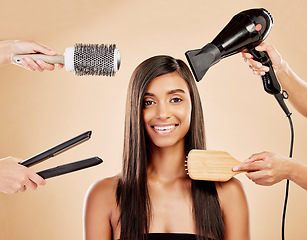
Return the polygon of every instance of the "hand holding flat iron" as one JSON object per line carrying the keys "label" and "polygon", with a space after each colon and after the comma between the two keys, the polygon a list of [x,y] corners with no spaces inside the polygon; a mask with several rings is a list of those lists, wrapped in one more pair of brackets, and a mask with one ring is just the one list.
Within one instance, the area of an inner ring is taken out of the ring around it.
{"label": "hand holding flat iron", "polygon": [[6,193],[11,194],[19,192],[23,192],[29,189],[35,190],[39,185],[45,185],[46,181],[42,177],[28,169],[27,167],[20,165],[21,159],[13,157],[8,157],[0,160],[0,191]]}

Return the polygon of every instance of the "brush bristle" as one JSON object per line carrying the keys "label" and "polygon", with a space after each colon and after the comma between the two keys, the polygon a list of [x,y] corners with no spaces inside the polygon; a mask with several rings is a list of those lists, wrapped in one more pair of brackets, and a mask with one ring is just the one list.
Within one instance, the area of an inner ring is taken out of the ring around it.
{"label": "brush bristle", "polygon": [[114,52],[116,48],[115,44],[108,45],[102,44],[82,44],[78,43],[80,44],[75,44],[74,59],[74,66],[76,75],[80,76],[84,75],[115,76],[114,65]]}

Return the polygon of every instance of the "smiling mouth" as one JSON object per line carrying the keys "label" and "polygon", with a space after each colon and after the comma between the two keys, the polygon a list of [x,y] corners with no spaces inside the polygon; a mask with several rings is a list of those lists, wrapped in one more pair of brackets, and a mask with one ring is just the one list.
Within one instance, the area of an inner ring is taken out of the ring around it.
{"label": "smiling mouth", "polygon": [[178,126],[178,124],[171,124],[173,125],[169,125],[161,126],[162,125],[158,126],[152,126],[153,129],[159,132],[169,132],[174,129],[174,128]]}

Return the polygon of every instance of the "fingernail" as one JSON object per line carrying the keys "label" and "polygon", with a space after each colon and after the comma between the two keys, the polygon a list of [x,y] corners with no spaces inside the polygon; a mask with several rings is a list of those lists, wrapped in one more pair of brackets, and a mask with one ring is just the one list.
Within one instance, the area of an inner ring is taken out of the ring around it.
{"label": "fingernail", "polygon": [[254,57],[252,54],[248,53],[248,58],[253,59]]}
{"label": "fingernail", "polygon": [[55,55],[57,53],[55,51],[51,50],[50,49],[49,53]]}
{"label": "fingernail", "polygon": [[259,68],[263,67],[262,66],[262,64],[261,63],[257,63],[256,67],[257,66]]}
{"label": "fingernail", "polygon": [[237,166],[235,166],[234,168],[233,166],[233,171],[238,171],[239,170]]}

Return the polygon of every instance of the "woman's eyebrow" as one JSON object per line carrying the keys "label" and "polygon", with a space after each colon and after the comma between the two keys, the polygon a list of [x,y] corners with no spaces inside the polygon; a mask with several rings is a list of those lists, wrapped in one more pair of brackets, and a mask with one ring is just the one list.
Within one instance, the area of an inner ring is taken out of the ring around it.
{"label": "woman's eyebrow", "polygon": [[145,92],[144,96],[156,96],[152,93],[151,93]]}
{"label": "woman's eyebrow", "polygon": [[175,90],[171,90],[166,93],[170,94],[179,93],[177,92],[181,93],[185,93],[186,92],[182,89],[173,89]]}
{"label": "woman's eyebrow", "polygon": [[[167,92],[168,95],[176,93],[180,92],[178,93],[184,93],[186,92],[182,89],[174,89]],[[149,92],[145,92],[144,96],[155,96],[155,94]]]}

